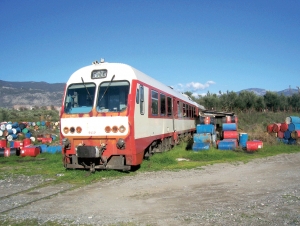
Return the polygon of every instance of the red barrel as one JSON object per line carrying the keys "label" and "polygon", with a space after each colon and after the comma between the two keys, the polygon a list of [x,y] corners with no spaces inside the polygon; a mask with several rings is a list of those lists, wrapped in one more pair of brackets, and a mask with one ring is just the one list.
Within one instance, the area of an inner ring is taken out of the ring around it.
{"label": "red barrel", "polygon": [[284,132],[288,130],[288,124],[284,122],[285,123],[281,123],[280,129],[283,133]]}
{"label": "red barrel", "polygon": [[259,146],[258,142],[252,141],[247,141],[246,144],[246,150],[250,152],[253,152],[258,150]]}
{"label": "red barrel", "polygon": [[41,140],[42,143],[51,143],[52,142],[52,138],[51,137],[47,138],[48,137],[43,137]]}
{"label": "red barrel", "polygon": [[258,145],[259,150],[260,149],[263,148],[263,142],[259,140],[253,140],[254,143],[255,141]]}
{"label": "red barrel", "polygon": [[268,133],[272,133],[273,131],[273,124],[269,124],[267,127],[267,131]]}
{"label": "red barrel", "polygon": [[223,131],[223,139],[238,139],[238,132],[236,131]]}
{"label": "red barrel", "polygon": [[25,147],[31,145],[31,139],[29,138],[25,138],[23,141],[23,147]]}
{"label": "red barrel", "polygon": [[14,142],[14,146],[15,148],[19,148],[23,147],[23,141],[17,140],[15,141]]}
{"label": "red barrel", "polygon": [[280,130],[279,132],[278,130],[277,137],[280,138],[284,138],[284,132]]}
{"label": "red barrel", "polygon": [[27,156],[36,157],[39,153],[40,155],[40,148],[36,146],[26,146],[28,147],[23,147],[21,151],[21,156],[23,157]]}
{"label": "red barrel", "polygon": [[280,131],[281,123],[274,123],[273,126],[273,132],[278,133],[276,132]]}
{"label": "red barrel", "polygon": [[7,147],[7,140],[5,139],[0,139],[0,147],[2,148],[3,147]]}

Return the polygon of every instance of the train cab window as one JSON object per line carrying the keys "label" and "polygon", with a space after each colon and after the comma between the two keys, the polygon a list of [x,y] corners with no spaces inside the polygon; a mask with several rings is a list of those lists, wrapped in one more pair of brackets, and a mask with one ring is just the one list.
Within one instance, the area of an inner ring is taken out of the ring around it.
{"label": "train cab window", "polygon": [[140,88],[140,114],[143,115],[144,115],[145,110],[144,112],[145,105],[144,100],[144,86],[141,85]]}
{"label": "train cab window", "polygon": [[166,98],[164,94],[160,94],[160,115],[163,116],[166,114]]}
{"label": "train cab window", "polygon": [[168,116],[172,116],[172,98],[171,97],[167,97],[167,112]]}
{"label": "train cab window", "polygon": [[66,94],[66,98],[64,104],[65,108],[64,109],[65,113],[73,114],[78,113],[87,113],[91,111],[93,106],[95,94],[96,85],[93,83],[85,83],[83,84],[71,84],[67,89]]}
{"label": "train cab window", "polygon": [[115,81],[111,82],[102,82],[100,85],[98,94],[97,107],[97,111],[100,112],[118,112],[126,110],[127,106],[127,100],[129,92],[129,82],[125,81]]}
{"label": "train cab window", "polygon": [[158,92],[152,90],[151,93],[151,111],[152,115],[158,115]]}

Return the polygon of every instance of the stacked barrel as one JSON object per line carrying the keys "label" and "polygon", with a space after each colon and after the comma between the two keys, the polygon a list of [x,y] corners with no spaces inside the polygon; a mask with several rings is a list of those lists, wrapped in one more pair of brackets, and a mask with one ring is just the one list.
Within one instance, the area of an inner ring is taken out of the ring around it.
{"label": "stacked barrel", "polygon": [[299,140],[300,138],[300,117],[296,116],[289,116],[287,117],[286,117],[285,121],[281,123],[276,123],[270,124],[267,126],[267,130],[270,134],[274,134],[277,136],[278,140],[286,144],[297,144],[297,140]]}
{"label": "stacked barrel", "polygon": [[213,145],[215,146],[216,142],[215,121],[215,118],[211,116],[200,116],[200,125],[199,123],[196,127],[196,132],[193,136],[193,142],[192,151],[208,150],[212,144]]}
{"label": "stacked barrel", "polygon": [[20,122],[22,123],[14,122],[4,122],[0,123],[0,138],[5,139],[10,142],[15,140],[27,138],[31,138],[34,143],[35,139],[33,136],[32,138],[32,133],[33,131],[37,131],[40,129],[47,129],[45,128],[57,129],[59,126],[59,122],[48,122],[42,121],[40,122]]}
{"label": "stacked barrel", "polygon": [[221,130],[222,135],[221,138],[223,138],[219,141],[218,142],[218,149],[223,150],[234,150],[238,145],[238,139],[237,124],[238,120],[237,116],[227,116],[222,118],[222,132]]}

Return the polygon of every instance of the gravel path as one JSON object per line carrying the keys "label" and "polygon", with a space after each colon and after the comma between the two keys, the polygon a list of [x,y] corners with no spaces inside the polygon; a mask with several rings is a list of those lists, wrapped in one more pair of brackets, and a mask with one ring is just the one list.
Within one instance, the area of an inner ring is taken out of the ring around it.
{"label": "gravel path", "polygon": [[[13,218],[18,220],[29,219],[38,219],[40,223],[46,225],[48,221],[57,221],[64,225],[72,224],[77,225],[87,224],[96,225],[256,225],[300,225],[300,153],[295,154],[285,154],[267,158],[254,160],[248,163],[224,164],[217,164],[193,170],[184,170],[176,172],[158,172],[144,173],[119,179],[100,182],[80,188],[73,189],[67,184],[31,190],[8,196],[3,194],[0,200],[0,215],[1,219]],[[27,190],[30,186],[28,184],[37,185],[43,182],[38,178],[27,178]],[[4,190],[12,186],[13,181],[7,184],[7,180],[0,181],[0,188]],[[36,200],[43,195],[47,198],[36,201],[31,197],[36,197]],[[19,186],[22,180],[18,180]],[[10,203],[15,203],[13,207]],[[25,205],[27,200],[29,204]]]}

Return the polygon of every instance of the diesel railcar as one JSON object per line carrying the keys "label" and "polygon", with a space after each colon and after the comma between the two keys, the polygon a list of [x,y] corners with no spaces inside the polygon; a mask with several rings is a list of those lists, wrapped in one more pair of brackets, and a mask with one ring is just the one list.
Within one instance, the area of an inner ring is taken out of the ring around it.
{"label": "diesel railcar", "polygon": [[199,110],[205,109],[193,101],[187,96],[157,81],[151,77],[128,65],[120,63],[109,63],[102,60],[98,62],[93,62],[92,65],[81,68],[72,74],[66,84],[60,116],[61,136],[63,163],[65,168],[78,168],[94,170],[99,169],[106,169],[129,170],[141,164],[145,156],[149,156],[156,152],[161,152],[169,150],[184,136],[192,134],[196,128],[195,120],[199,114]]}

